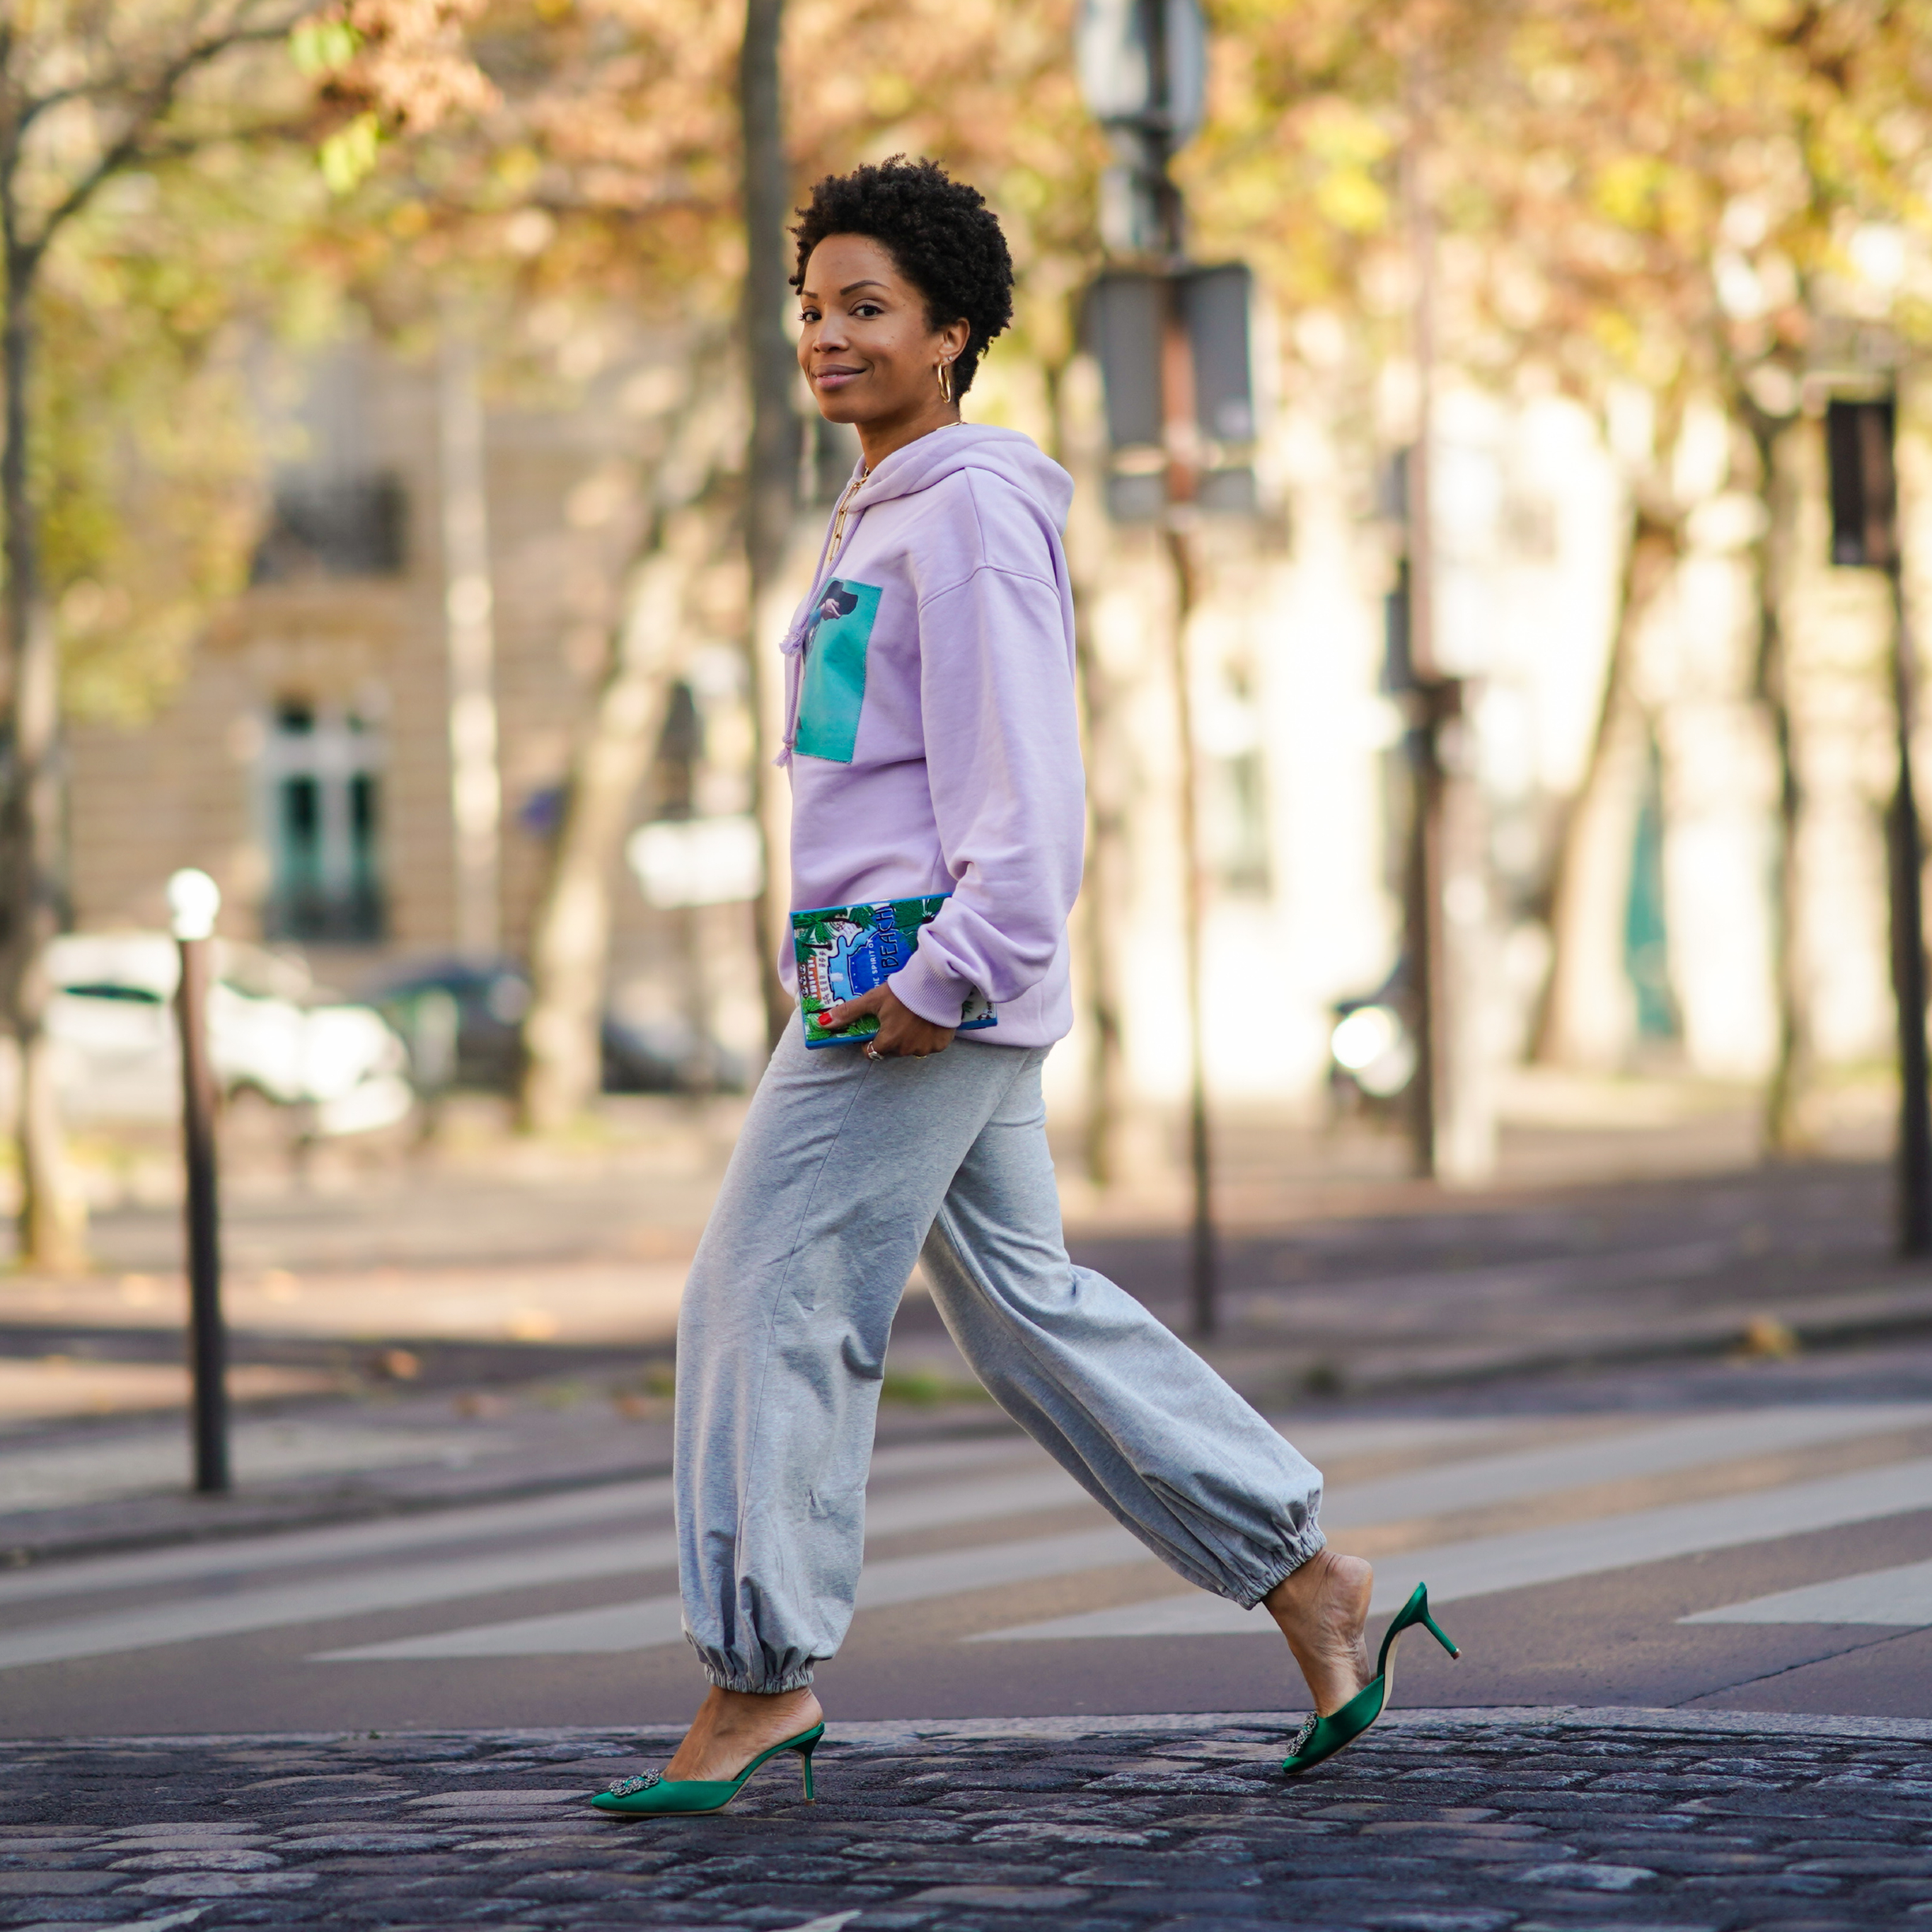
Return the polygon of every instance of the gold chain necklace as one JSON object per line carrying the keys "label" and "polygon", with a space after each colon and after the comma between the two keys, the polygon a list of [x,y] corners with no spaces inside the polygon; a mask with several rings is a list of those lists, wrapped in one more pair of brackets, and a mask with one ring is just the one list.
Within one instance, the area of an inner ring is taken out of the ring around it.
{"label": "gold chain necklace", "polygon": [[837,505],[832,527],[829,547],[831,555],[836,558],[845,524],[850,505],[854,495],[866,478],[867,472],[861,470],[850,482]]}

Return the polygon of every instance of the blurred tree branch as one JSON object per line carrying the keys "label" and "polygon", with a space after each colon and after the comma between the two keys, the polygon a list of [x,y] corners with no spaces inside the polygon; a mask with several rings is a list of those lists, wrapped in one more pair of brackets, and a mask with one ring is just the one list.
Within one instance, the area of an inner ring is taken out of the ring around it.
{"label": "blurred tree branch", "polygon": [[[1093,262],[1094,177],[1103,147],[1078,100],[1070,62],[1071,0],[995,0],[969,13],[939,0],[757,0],[748,11],[691,0],[523,0],[485,8],[415,0],[355,0],[345,12],[358,44],[330,82],[338,112],[369,116],[384,132],[354,200],[391,232],[410,236],[407,260],[378,259],[393,300],[412,275],[456,273],[490,280],[508,296],[612,309],[687,337],[692,387],[724,380],[712,333],[736,320],[737,378],[753,394],[706,491],[740,518],[746,624],[754,652],[771,649],[766,620],[793,541],[801,437],[784,310],[787,209],[800,183],[892,146],[938,155],[987,191],[1008,220],[1028,295],[1000,358],[1066,352],[1069,303]],[[553,855],[532,948],[537,995],[524,1027],[530,1072],[522,1109],[527,1124],[554,1126],[595,1094],[596,991],[604,976],[616,846],[641,771],[640,681],[673,675],[671,659],[620,645],[584,717],[565,788],[574,803]],[[653,546],[688,539],[689,518],[652,518],[627,573],[666,596]],[[761,956],[770,1028],[789,1012]],[[532,214],[544,218],[535,246],[514,242]],[[796,139],[781,140],[777,107],[782,97]],[[754,796],[772,782],[754,752]],[[671,460],[640,447],[640,468]]]}
{"label": "blurred tree branch", "polygon": [[[1627,886],[1601,801],[1628,707],[1632,633],[1674,564],[1691,502],[1676,500],[1677,427],[1694,402],[1724,411],[1740,451],[1735,484],[1759,496],[1755,694],[1779,769],[1777,814],[1784,852],[1773,889],[1779,1048],[1767,1098],[1767,1143],[1792,1144],[1804,1073],[1805,978],[1795,954],[1804,795],[1774,554],[1791,527],[1780,493],[1778,453],[1830,319],[1878,316],[1904,337],[1928,334],[1928,166],[1932,166],[1932,11],[1920,0],[1401,0],[1365,10],[1340,0],[1231,0],[1210,134],[1190,160],[1202,226],[1219,242],[1258,237],[1278,289],[1348,314],[1376,360],[1396,354],[1406,301],[1388,176],[1402,123],[1400,73],[1406,50],[1427,44],[1438,80],[1431,151],[1444,235],[1444,337],[1466,376],[1503,391],[1553,382],[1610,422],[1619,392],[1635,386],[1651,398],[1656,424],[1644,449],[1623,455],[1630,518],[1623,598],[1582,790],[1563,814],[1550,896],[1556,952],[1537,1040],[1544,1054],[1574,1051],[1574,988],[1593,976],[1568,950],[1615,945],[1621,920],[1585,903]],[[1851,244],[1864,224],[1889,224],[1908,238],[1918,269],[1887,296],[1859,284]]]}
{"label": "blurred tree branch", "polygon": [[207,0],[132,13],[98,0],[50,1],[10,14],[0,34],[0,275],[4,290],[0,370],[4,387],[4,442],[0,442],[0,512],[5,520],[7,675],[0,704],[0,1006],[16,1044],[18,1065],[19,1250],[26,1266],[70,1269],[82,1261],[78,1199],[64,1180],[45,1010],[49,994],[41,954],[62,919],[58,637],[46,580],[35,434],[42,400],[37,312],[50,252],[116,179],[233,135],[214,82],[246,52],[280,40],[310,8],[311,0]]}

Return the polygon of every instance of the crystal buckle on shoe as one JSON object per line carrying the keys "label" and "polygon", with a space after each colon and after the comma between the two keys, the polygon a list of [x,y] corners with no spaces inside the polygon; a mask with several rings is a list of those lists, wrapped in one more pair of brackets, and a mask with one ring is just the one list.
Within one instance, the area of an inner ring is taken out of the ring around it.
{"label": "crystal buckle on shoe", "polygon": [[661,1774],[656,1771],[650,1771],[614,1782],[608,1788],[608,1795],[620,1797],[633,1796],[656,1786],[662,1781]]}
{"label": "crystal buckle on shoe", "polygon": [[1319,1714],[1312,1712],[1304,1719],[1288,1748],[1288,1755],[1292,1757],[1300,1756],[1312,1738],[1320,1722]]}

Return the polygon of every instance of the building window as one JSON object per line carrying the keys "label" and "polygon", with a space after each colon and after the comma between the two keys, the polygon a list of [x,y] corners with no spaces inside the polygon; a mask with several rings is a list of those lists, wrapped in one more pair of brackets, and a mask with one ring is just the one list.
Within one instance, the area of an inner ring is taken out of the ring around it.
{"label": "building window", "polygon": [[270,938],[352,943],[374,940],[382,936],[383,904],[380,862],[381,744],[379,734],[356,710],[290,698],[276,706],[264,758],[265,814],[272,864],[272,886],[263,923]]}
{"label": "building window", "polygon": [[1202,808],[1206,856],[1220,888],[1232,894],[1264,897],[1270,890],[1270,856],[1262,717],[1249,671],[1243,664],[1229,663],[1222,667],[1222,676],[1204,692],[1196,730],[1204,760]]}
{"label": "building window", "polygon": [[309,578],[346,578],[392,577],[403,574],[406,563],[406,504],[403,485],[392,476],[328,478],[300,472],[280,478],[274,490],[272,520],[256,553],[250,576],[256,584],[286,582]]}
{"label": "building window", "polygon": [[1635,998],[1640,1038],[1645,1042],[1668,1041],[1681,1036],[1682,1026],[1671,982],[1664,866],[1665,822],[1661,757],[1654,737],[1648,746],[1645,778],[1633,842],[1630,876],[1625,908],[1624,966]]}
{"label": "building window", "polygon": [[1258,749],[1250,749],[1213,761],[1210,769],[1210,813],[1214,836],[1214,859],[1221,887],[1231,893],[1266,897],[1270,889],[1270,844],[1267,820],[1267,799],[1262,757]]}
{"label": "building window", "polygon": [[397,469],[398,454],[406,448],[394,417],[392,364],[368,341],[347,339],[284,374],[299,378],[292,388],[278,385],[279,403],[268,404],[268,427],[290,456],[273,478],[272,514],[254,560],[252,580],[257,584],[393,578],[404,573],[409,560],[408,500]]}

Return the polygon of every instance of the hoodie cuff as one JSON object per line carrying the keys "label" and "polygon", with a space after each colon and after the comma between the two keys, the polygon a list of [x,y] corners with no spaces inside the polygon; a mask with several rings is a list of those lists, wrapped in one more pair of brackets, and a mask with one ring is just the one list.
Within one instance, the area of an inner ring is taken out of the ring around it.
{"label": "hoodie cuff", "polygon": [[957,1028],[965,1001],[973,991],[970,983],[950,974],[928,951],[916,948],[907,964],[885,982],[908,1010],[932,1024],[945,1028]]}

